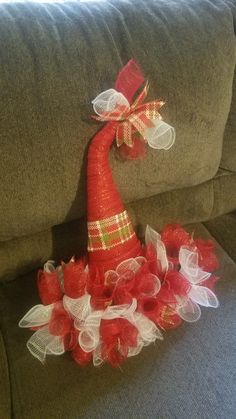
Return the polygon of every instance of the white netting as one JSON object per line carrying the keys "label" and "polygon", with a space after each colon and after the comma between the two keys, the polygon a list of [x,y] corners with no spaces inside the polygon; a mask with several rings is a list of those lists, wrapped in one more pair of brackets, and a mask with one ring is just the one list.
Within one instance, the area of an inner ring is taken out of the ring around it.
{"label": "white netting", "polygon": [[148,225],[147,225],[145,233],[145,242],[147,246],[150,242],[153,245],[157,253],[157,258],[161,265],[162,270],[165,271],[168,269],[168,261],[167,257],[166,250],[164,243],[162,242],[160,234],[158,233]]}
{"label": "white netting", "polygon": [[177,314],[185,321],[188,322],[195,322],[200,318],[201,314],[201,310],[199,306],[190,299],[176,297],[178,302],[176,309]]}
{"label": "white netting", "polygon": [[[96,349],[96,348],[99,343],[100,337],[100,333],[99,331],[101,319],[104,312],[101,310],[98,310],[94,311],[87,317],[80,330],[79,339],[79,343],[82,349],[86,352],[90,352]],[[75,326],[80,322],[76,318],[75,322]]]}
{"label": "white netting", "polygon": [[127,272],[128,271],[137,272],[140,267],[140,264],[134,258],[130,258],[123,261],[118,265],[116,269],[116,273],[120,276],[126,274]]}
{"label": "white netting", "polygon": [[82,329],[79,335],[79,344],[82,349],[86,352],[90,352],[95,350],[99,342],[99,328],[93,327],[86,327],[86,329]]}
{"label": "white netting", "polygon": [[60,355],[65,352],[63,340],[61,337],[52,335],[49,331],[48,326],[45,326],[34,333],[28,341],[27,343],[27,347],[33,356],[37,358],[39,361],[44,362],[47,354]]}
{"label": "white netting", "polygon": [[92,310],[90,302],[91,298],[90,294],[86,294],[81,297],[76,299],[71,298],[65,295],[63,297],[63,304],[64,308],[68,311],[73,318],[78,319],[83,322],[91,312]]}
{"label": "white netting", "polygon": [[48,260],[44,265],[44,271],[48,273],[51,273],[55,271],[56,270],[54,264],[55,266],[55,261],[52,260]]}
{"label": "white netting", "polygon": [[117,107],[117,106],[121,106],[125,109],[129,109],[129,103],[128,101],[123,94],[118,92],[114,89],[109,89],[99,94],[92,102],[95,113],[101,117],[106,113],[110,113],[114,111]]}
{"label": "white netting", "polygon": [[146,262],[147,264],[147,259],[146,258],[142,256],[139,256],[135,258],[135,261],[141,266],[143,266]]}
{"label": "white netting", "polygon": [[105,361],[102,358],[101,349],[101,345],[99,344],[96,348],[93,353],[93,365],[95,366],[99,366]]}
{"label": "white netting", "polygon": [[31,308],[20,321],[19,323],[19,327],[24,328],[30,328],[42,326],[48,323],[49,322],[54,304],[46,305],[39,304]]}
{"label": "white netting", "polygon": [[143,346],[146,346],[158,339],[162,340],[163,338],[162,334],[156,325],[152,321],[142,314],[137,312],[135,312],[133,316],[133,319],[129,319],[137,328],[139,332],[139,339]]}
{"label": "white netting", "polygon": [[192,284],[198,284],[203,281],[207,279],[211,276],[211,273],[206,272],[201,269],[198,265],[198,253],[182,246],[180,249],[179,254],[179,262],[181,266],[180,273]]}
{"label": "white netting", "polygon": [[146,284],[146,288],[142,291],[141,295],[146,296],[152,297],[157,295],[161,288],[161,283],[158,277],[155,275],[151,273],[146,273],[148,274],[143,274],[142,279],[145,284]]}
{"label": "white netting", "polygon": [[217,298],[213,291],[212,291],[208,288],[203,286],[193,285],[192,286],[190,291],[189,294],[188,294],[192,301],[206,307],[211,307],[216,308],[220,305]]}
{"label": "white netting", "polygon": [[171,126],[165,122],[160,119],[155,119],[157,120],[152,120],[152,123],[156,126],[152,127],[146,128],[144,132],[144,138],[147,140],[148,144],[151,148],[158,149],[163,149],[167,150],[171,148],[175,141],[175,129]]}
{"label": "white netting", "polygon": [[103,319],[109,320],[117,318],[127,318],[130,316],[132,316],[135,311],[137,307],[137,301],[134,297],[131,304],[116,305],[107,307],[102,316]]}
{"label": "white netting", "polygon": [[143,340],[139,340],[139,341],[136,347],[129,347],[128,356],[129,357],[135,356],[139,354],[141,351],[144,345],[142,341]]}

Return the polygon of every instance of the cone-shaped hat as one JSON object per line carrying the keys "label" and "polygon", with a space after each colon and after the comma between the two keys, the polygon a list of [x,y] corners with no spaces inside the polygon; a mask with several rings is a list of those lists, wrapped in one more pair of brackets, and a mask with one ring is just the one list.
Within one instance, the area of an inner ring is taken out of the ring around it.
{"label": "cone-shaped hat", "polygon": [[133,60],[120,72],[114,89],[110,89],[97,96],[93,103],[94,109],[100,120],[108,123],[93,137],[88,154],[88,258],[74,259],[55,268],[53,261],[48,261],[38,276],[38,290],[43,303],[32,307],[20,321],[19,326],[23,328],[30,328],[36,331],[26,343],[31,354],[44,363],[47,354],[61,355],[66,351],[70,352],[74,360],[81,365],[85,365],[92,360],[95,367],[107,361],[116,368],[128,357],[137,355],[143,347],[163,338],[159,328],[165,329],[178,327],[184,320],[191,323],[197,321],[201,315],[200,305],[207,307],[218,307],[218,300],[213,291],[213,287],[217,277],[210,273],[219,266],[213,250],[214,246],[209,240],[195,239],[180,226],[176,224],[165,227],[161,235],[147,225],[144,246],[139,242],[112,177],[109,161],[110,147],[115,137],[118,146],[125,144],[125,150],[135,147],[140,135],[141,141],[156,149],[170,149],[175,139],[175,129],[163,121],[158,111],[163,102],[157,101],[143,103],[147,93],[147,84],[132,104],[133,96],[144,80],[141,72]]}

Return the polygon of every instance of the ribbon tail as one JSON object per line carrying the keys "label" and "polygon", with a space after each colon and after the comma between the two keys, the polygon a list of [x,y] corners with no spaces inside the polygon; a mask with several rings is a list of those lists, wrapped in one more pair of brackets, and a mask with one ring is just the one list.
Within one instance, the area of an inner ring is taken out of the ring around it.
{"label": "ribbon tail", "polygon": [[116,80],[115,87],[116,90],[124,95],[131,104],[134,95],[138,89],[144,81],[145,80],[142,71],[134,59],[131,59],[121,70],[118,75]]}
{"label": "ribbon tail", "polygon": [[138,96],[136,100],[134,102],[131,107],[131,109],[135,109],[142,104],[142,103],[146,97],[148,93],[149,88],[149,84],[147,81],[144,88]]}
{"label": "ribbon tail", "polygon": [[120,147],[124,142],[128,147],[132,147],[133,143],[132,136],[132,126],[130,122],[129,121],[125,121],[123,122],[122,122],[118,125],[116,133],[116,142],[118,147]]}

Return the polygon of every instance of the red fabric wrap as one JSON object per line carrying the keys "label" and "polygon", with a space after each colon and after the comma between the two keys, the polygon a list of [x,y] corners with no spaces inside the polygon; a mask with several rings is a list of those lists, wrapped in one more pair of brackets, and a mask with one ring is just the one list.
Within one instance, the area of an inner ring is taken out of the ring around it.
{"label": "red fabric wrap", "polygon": [[124,211],[124,206],[115,184],[113,180],[108,158],[110,147],[113,142],[116,132],[117,122],[109,122],[96,134],[89,148],[88,155],[87,178],[88,215],[87,213],[88,221],[95,221],[110,217]]}
{"label": "red fabric wrap", "polygon": [[138,329],[133,325],[126,319],[116,318],[112,320],[101,320],[100,333],[103,344],[102,345],[102,354],[103,358],[107,361],[114,367],[118,366],[126,359],[128,355],[128,351],[129,347],[137,347]]}
{"label": "red fabric wrap", "polygon": [[49,331],[52,335],[59,336],[66,336],[70,331],[73,326],[73,321],[70,317],[68,313],[64,308],[62,303],[61,301],[56,303],[53,309],[51,317],[49,324]]}
{"label": "red fabric wrap", "polygon": [[75,361],[76,362],[81,366],[85,366],[91,361],[92,357],[92,353],[90,351],[89,353],[85,352],[81,349],[79,345],[77,345],[73,350],[71,356],[72,354],[72,357]]}
{"label": "red fabric wrap", "polygon": [[88,273],[84,272],[85,266],[85,262],[82,258],[78,261],[71,261],[63,267],[64,287],[65,294],[71,298],[78,298],[85,294],[85,290]]}
{"label": "red fabric wrap", "polygon": [[37,286],[39,295],[42,302],[45,305],[51,304],[56,302],[62,299],[63,295],[60,284],[58,276],[57,271],[51,272],[46,272],[42,270],[39,270],[37,276]]}

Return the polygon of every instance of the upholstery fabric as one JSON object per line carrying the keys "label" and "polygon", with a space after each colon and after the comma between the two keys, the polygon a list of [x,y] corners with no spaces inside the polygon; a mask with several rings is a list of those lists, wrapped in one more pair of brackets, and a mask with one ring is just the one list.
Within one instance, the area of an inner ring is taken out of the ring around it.
{"label": "upholstery fabric", "polygon": [[213,218],[225,213],[233,211],[236,209],[236,178],[235,173],[224,171],[219,170],[218,175],[214,180],[214,202],[211,213],[208,219]]}
{"label": "upholstery fabric", "polygon": [[0,77],[1,101],[0,116],[1,120],[0,129],[1,146],[0,187],[1,205],[0,242],[46,230],[52,226],[85,215],[85,162],[88,142],[100,126],[89,118],[92,112],[90,101],[99,93],[112,86],[119,69],[133,56],[140,64],[151,85],[150,99],[163,98],[168,102],[162,114],[169,123],[176,127],[177,137],[176,143],[169,153],[150,151],[144,162],[121,162],[112,156],[111,160],[115,178],[125,203],[148,197],[168,190],[195,185],[208,180],[214,176],[220,163],[223,133],[230,106],[232,84],[236,50],[231,9],[221,0],[211,2],[204,0],[148,0],[125,0],[116,0],[108,2],[51,4],[18,3],[10,4],[0,4],[0,50],[1,58]]}
{"label": "upholstery fabric", "polygon": [[225,169],[236,172],[236,73],[235,73],[233,85],[233,91],[232,102],[229,115],[226,126],[224,136],[223,148],[222,153],[222,158],[220,166]]}
{"label": "upholstery fabric", "polygon": [[2,334],[0,329],[0,418],[3,419],[10,419],[11,415],[11,402],[10,383],[9,378],[8,363],[5,346]]}
{"label": "upholstery fabric", "polygon": [[223,216],[212,219],[204,223],[207,228],[214,237],[220,244],[234,261],[236,264],[236,212],[228,214],[224,214]]}
{"label": "upholstery fabric", "polygon": [[[232,192],[236,190],[236,174],[232,174],[226,171],[221,170],[215,178],[202,184],[196,186],[173,191],[166,192],[146,199],[139,200],[127,205],[127,208],[132,220],[133,225],[142,237],[144,234],[143,228],[148,221],[148,224],[160,231],[165,223],[173,222],[178,222],[182,224],[204,221],[209,219],[231,211],[236,208],[236,194]],[[0,281],[13,279],[43,265],[46,260],[51,259],[58,261],[62,260],[68,260],[73,255],[78,256],[86,251],[87,243],[87,236],[86,219],[83,218],[60,225],[55,226],[43,232],[0,243]]]}
{"label": "upholstery fabric", "polygon": [[[49,357],[44,367],[28,353],[25,344],[32,332],[19,329],[17,323],[24,313],[34,304],[38,302],[35,287],[35,279],[32,275],[0,285],[0,308],[4,338],[7,346],[13,399],[12,398],[13,414],[14,419],[34,419],[38,418],[53,419],[63,418],[74,419],[81,418],[95,419],[107,417],[130,419],[152,419],[161,418],[170,419],[175,418],[190,419],[234,418],[236,414],[235,391],[235,379],[236,375],[235,352],[236,338],[232,322],[236,314],[235,296],[236,288],[236,266],[220,246],[218,250],[221,261],[221,279],[217,291],[220,301],[219,309],[202,310],[202,317],[197,324],[185,325],[176,330],[167,332],[164,342],[145,348],[139,356],[129,359],[121,369],[112,370],[108,365],[97,369],[93,367],[79,368],[67,355],[60,357]],[[192,225],[188,229],[206,237],[210,236],[202,225]]]}

